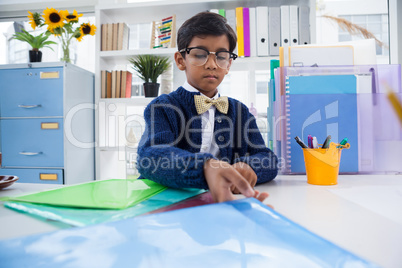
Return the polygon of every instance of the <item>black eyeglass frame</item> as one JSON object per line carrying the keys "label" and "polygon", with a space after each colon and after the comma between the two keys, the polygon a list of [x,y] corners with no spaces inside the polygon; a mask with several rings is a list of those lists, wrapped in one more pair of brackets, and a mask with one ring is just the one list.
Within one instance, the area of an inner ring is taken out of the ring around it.
{"label": "black eyeglass frame", "polygon": [[216,53],[222,52],[226,52],[230,54],[229,60],[230,59],[236,60],[234,59],[238,58],[238,55],[229,51],[223,50],[224,51],[211,52],[206,49],[202,47],[188,47],[190,48],[186,48],[179,50],[180,53],[184,53],[189,54],[192,49],[200,49],[206,51],[208,53],[208,57],[210,54],[214,54],[216,57]]}

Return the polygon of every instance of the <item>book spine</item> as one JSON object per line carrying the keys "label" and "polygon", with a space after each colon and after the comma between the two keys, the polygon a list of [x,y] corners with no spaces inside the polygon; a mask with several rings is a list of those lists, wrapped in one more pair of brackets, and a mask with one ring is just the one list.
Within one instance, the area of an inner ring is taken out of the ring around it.
{"label": "book spine", "polygon": [[236,13],[236,27],[238,43],[238,56],[244,56],[244,36],[243,17],[243,7],[238,7],[235,9]]}
{"label": "book spine", "polygon": [[127,98],[131,98],[132,90],[132,74],[131,72],[127,72],[126,87],[126,93],[125,97]]}
{"label": "book spine", "polygon": [[247,7],[243,8],[243,20],[244,38],[244,56],[246,57],[250,57],[250,23],[249,12],[249,8],[245,8]]}
{"label": "book spine", "polygon": [[290,136],[291,134],[290,127],[290,119],[291,107],[289,95],[290,93],[289,78],[287,75],[285,78],[285,114],[286,122],[284,128],[285,128],[283,134],[284,132],[285,138],[283,139],[285,142],[284,146],[285,158],[285,171],[287,174],[291,172],[291,141],[292,137]]}

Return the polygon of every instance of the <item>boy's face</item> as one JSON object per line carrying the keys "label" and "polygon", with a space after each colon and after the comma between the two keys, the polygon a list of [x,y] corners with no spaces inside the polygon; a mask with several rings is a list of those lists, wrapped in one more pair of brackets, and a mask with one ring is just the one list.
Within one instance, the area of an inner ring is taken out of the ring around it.
{"label": "boy's face", "polygon": [[[215,59],[215,55],[210,54],[206,63],[201,66],[194,66],[183,58],[179,52],[176,52],[175,59],[177,65],[180,70],[184,70],[186,73],[187,80],[189,84],[199,90],[200,92],[209,97],[213,97],[217,92],[217,87],[223,81],[224,76],[229,72],[230,64],[227,69],[223,69],[217,66]],[[211,52],[225,51],[229,51],[229,42],[226,35],[218,36],[213,36],[209,35],[202,38],[198,37],[194,37],[188,47],[188,48],[195,47],[201,47]]]}

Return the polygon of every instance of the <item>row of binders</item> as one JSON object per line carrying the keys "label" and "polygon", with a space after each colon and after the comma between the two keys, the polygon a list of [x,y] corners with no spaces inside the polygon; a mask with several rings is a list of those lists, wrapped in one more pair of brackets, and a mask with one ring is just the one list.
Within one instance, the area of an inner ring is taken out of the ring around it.
{"label": "row of binders", "polygon": [[111,71],[103,70],[101,72],[101,98],[131,98],[132,78],[132,73],[128,71],[116,70]]}
{"label": "row of binders", "polygon": [[234,9],[211,9],[210,12],[214,12],[226,17],[229,25],[235,30],[238,40],[236,51],[239,57],[266,56],[279,56],[279,47],[285,47],[295,45],[310,43],[310,34],[309,7],[305,6],[285,5],[278,7],[259,6],[250,8],[246,7],[238,7]]}
{"label": "row of binders", "polygon": [[127,50],[129,45],[129,37],[130,29],[126,23],[113,23],[109,24],[101,24],[101,51],[120,50]]}

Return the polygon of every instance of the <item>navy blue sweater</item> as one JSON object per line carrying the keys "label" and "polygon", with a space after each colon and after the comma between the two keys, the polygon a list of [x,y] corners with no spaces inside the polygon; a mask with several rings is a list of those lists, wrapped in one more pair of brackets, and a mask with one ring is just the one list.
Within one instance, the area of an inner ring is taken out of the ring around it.
{"label": "navy blue sweater", "polygon": [[[207,160],[215,157],[209,153],[200,153],[202,138],[201,116],[197,114],[194,102],[194,95],[200,92],[189,92],[180,86],[176,91],[162,95],[151,102],[145,109],[144,116],[146,127],[138,148],[137,168],[143,178],[149,179],[169,187],[178,188],[199,188],[208,189],[203,170],[203,165]],[[275,178],[277,174],[277,158],[273,152],[266,147],[256,124],[255,118],[250,114],[247,107],[237,100],[229,98],[229,109],[226,115],[216,110],[214,126],[214,137],[219,148],[220,155],[218,159],[233,164],[239,162],[245,162],[253,168],[258,178],[257,183],[267,182]]]}

